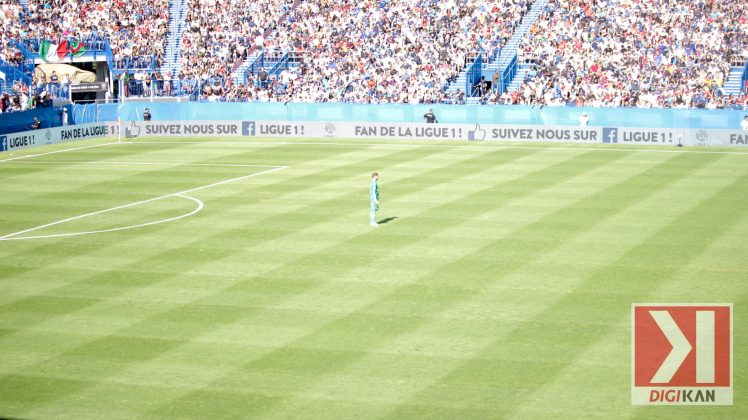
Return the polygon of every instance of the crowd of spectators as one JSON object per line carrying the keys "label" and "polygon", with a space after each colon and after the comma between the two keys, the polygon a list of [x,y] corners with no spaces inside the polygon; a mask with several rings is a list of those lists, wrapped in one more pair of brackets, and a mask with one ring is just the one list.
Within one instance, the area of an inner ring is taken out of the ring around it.
{"label": "crowd of spectators", "polygon": [[182,35],[182,57],[180,78],[206,79],[210,77],[224,78],[229,76],[235,65],[246,58],[250,48],[263,48],[265,31],[275,26],[294,4],[295,0],[190,0],[185,20],[185,29]]}
{"label": "crowd of spectators", "polygon": [[[182,44],[181,73],[140,71],[122,76],[125,96],[185,95],[200,87],[200,98],[212,101],[276,101],[386,103],[463,102],[466,91],[450,96],[446,88],[475,56],[493,57],[512,35],[533,0],[188,0]],[[748,58],[748,9],[743,2],[672,0],[549,0],[546,9],[533,25],[520,46],[520,62],[533,63],[519,91],[500,93],[484,82],[477,87],[482,103],[504,104],[722,108],[746,105],[747,96],[726,96],[722,89],[731,65],[742,65]],[[26,13],[16,0],[0,0],[0,58],[14,65],[24,61],[20,51],[7,45],[10,39],[108,39],[117,62],[126,58],[156,55],[155,66],[161,66],[168,29],[168,0],[29,0]],[[234,83],[229,74],[253,51],[263,51],[267,57],[290,54],[296,65],[276,75],[261,71],[250,74],[246,83]]]}
{"label": "crowd of spectators", "polygon": [[51,106],[52,101],[52,97],[45,86],[37,85],[35,81],[31,86],[17,80],[13,85],[0,94],[0,113],[6,113],[19,112],[39,107]]}
{"label": "crowd of spectators", "polygon": [[549,0],[545,15],[540,16],[520,46],[521,61],[535,63],[519,91],[498,95],[494,93],[488,95],[487,102],[539,105],[566,105],[662,107],[687,108],[721,108],[745,104],[746,98],[726,96],[721,89],[732,65],[742,65],[748,57],[748,7],[742,2],[674,0],[604,0],[593,2],[582,0]]}
{"label": "crowd of spectators", "polygon": [[[154,55],[158,66],[162,63],[169,19],[168,12],[168,0],[100,1],[90,0],[85,1],[49,0],[31,0],[29,4],[29,13],[33,15],[34,11],[41,14],[40,26],[36,32],[43,37],[54,37],[56,33],[65,36],[74,36],[80,39],[95,37],[106,37],[109,41],[115,60],[125,57],[133,57]],[[48,22],[56,22],[58,26],[50,26]]]}
{"label": "crowd of spectators", "polygon": [[80,40],[103,39],[109,40],[116,61],[125,57],[155,55],[158,65],[162,60],[169,20],[168,9],[168,0],[132,0],[128,1],[82,0],[29,0],[25,13],[17,1],[3,0],[2,6],[3,16],[3,36],[21,41],[46,39],[54,43],[64,39],[73,38]]}
{"label": "crowd of spectators", "polygon": [[11,40],[18,38],[19,18],[23,12],[22,6],[15,0],[0,0],[0,59],[12,64],[16,64],[22,61],[23,57],[20,50],[11,45]]}
{"label": "crowd of spectators", "polygon": [[493,56],[510,37],[531,3],[526,0],[393,0],[387,1],[361,0],[315,0],[302,2],[290,12],[260,44],[267,51],[291,51],[298,59],[299,67],[265,81],[259,73],[254,74],[248,86],[213,85],[206,90],[209,98],[319,102],[333,101],[375,103],[409,103],[438,102],[447,99],[446,86],[456,78],[467,62],[479,53]]}
{"label": "crowd of spectators", "polygon": [[170,70],[164,72],[156,71],[150,72],[140,69],[131,74],[127,73],[117,76],[117,83],[121,83],[122,91],[119,93],[125,97],[153,97],[188,96],[194,92],[199,85],[199,81],[193,76],[185,77],[181,79],[174,78]]}

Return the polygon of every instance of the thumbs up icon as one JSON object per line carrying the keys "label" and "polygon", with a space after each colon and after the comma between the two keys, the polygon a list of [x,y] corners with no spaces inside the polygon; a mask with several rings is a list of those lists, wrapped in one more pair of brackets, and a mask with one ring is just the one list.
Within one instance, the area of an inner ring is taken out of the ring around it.
{"label": "thumbs up icon", "polygon": [[469,130],[468,133],[468,140],[471,141],[481,141],[485,140],[486,134],[486,130],[481,129],[480,125],[478,124],[477,123],[474,130]]}

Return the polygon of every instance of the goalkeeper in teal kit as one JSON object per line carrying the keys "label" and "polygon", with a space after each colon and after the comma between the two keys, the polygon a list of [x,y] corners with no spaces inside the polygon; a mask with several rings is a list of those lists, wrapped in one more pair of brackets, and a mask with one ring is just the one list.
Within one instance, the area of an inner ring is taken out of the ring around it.
{"label": "goalkeeper in teal kit", "polygon": [[379,208],[379,190],[377,180],[378,182],[378,173],[374,172],[376,173],[372,173],[372,180],[370,186],[370,222],[371,226],[378,226],[378,223],[376,221],[376,212]]}

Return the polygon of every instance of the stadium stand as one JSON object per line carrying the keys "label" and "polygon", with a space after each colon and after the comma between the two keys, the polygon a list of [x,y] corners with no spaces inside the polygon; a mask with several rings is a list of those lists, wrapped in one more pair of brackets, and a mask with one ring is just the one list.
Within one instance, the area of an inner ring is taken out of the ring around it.
{"label": "stadium stand", "polygon": [[[115,69],[123,84],[120,93],[125,96],[158,96],[191,95],[194,100],[221,101],[268,101],[390,103],[465,103],[473,93],[481,96],[480,103],[558,105],[725,108],[746,106],[745,78],[748,55],[748,12],[741,2],[717,2],[614,0],[587,2],[580,0],[390,0],[386,1],[326,0],[134,0],[129,2],[94,0],[28,0],[25,6],[16,0],[1,0],[2,62],[22,71],[23,54],[10,40],[20,41],[27,51],[37,51],[42,40],[79,39],[95,50],[110,46]],[[482,74],[487,83],[470,86],[471,80]],[[23,85],[26,81],[15,79],[3,86]],[[32,93],[40,86],[27,82]],[[517,74],[512,85],[503,83]]]}
{"label": "stadium stand", "polygon": [[[268,37],[263,38],[263,46],[271,55],[289,53],[288,63],[300,64],[273,67],[263,66],[257,71],[248,71],[248,86],[242,87],[239,98],[270,100],[317,102],[336,101],[374,103],[409,103],[454,101],[460,98],[447,96],[445,89],[457,76],[471,57],[481,54],[493,56],[512,34],[516,25],[529,9],[529,4],[524,0],[490,1],[403,1],[371,2],[318,0],[302,2],[283,18]],[[219,99],[233,99],[222,94]],[[271,65],[279,61],[267,60]]]}
{"label": "stadium stand", "polygon": [[28,43],[30,51],[35,51],[39,41],[43,39],[56,40],[63,37],[68,38],[73,37],[85,41],[95,39],[108,39],[115,61],[121,63],[125,59],[143,61],[153,58],[159,67],[163,59],[168,22],[168,0],[148,0],[114,1],[92,0],[82,1],[50,0],[29,0],[21,30],[26,33],[24,37],[34,42]]}
{"label": "stadium stand", "polygon": [[238,0],[192,0],[185,19],[185,30],[182,36],[182,46],[183,50],[180,77],[193,76],[198,79],[206,79],[211,77],[228,78],[237,61],[245,59],[250,48],[255,47],[263,48],[263,35],[266,29],[277,24],[278,20],[293,6],[294,0],[260,0],[252,1]]}
{"label": "stadium stand", "polygon": [[187,0],[171,0],[169,6],[169,22],[164,60],[161,67],[161,71],[165,73],[169,72],[173,75],[179,75],[181,67],[182,50],[181,45],[183,34],[185,27],[185,20],[187,12]]}
{"label": "stadium stand", "polygon": [[566,105],[721,108],[745,104],[745,95],[726,94],[723,87],[733,65],[741,69],[748,58],[748,9],[740,2],[720,2],[609,0],[594,2],[578,0],[549,0],[545,15],[538,20],[522,43],[520,60],[530,64],[530,70],[518,90],[504,95],[503,102],[538,105]]}
{"label": "stadium stand", "polygon": [[17,112],[32,108],[36,105],[29,91],[29,85],[30,79],[23,73],[22,68],[24,57],[20,49],[11,44],[11,40],[16,40],[18,35],[19,18],[23,13],[23,7],[19,2],[5,0],[0,3],[0,41],[2,45],[0,52],[0,95],[0,113]]}

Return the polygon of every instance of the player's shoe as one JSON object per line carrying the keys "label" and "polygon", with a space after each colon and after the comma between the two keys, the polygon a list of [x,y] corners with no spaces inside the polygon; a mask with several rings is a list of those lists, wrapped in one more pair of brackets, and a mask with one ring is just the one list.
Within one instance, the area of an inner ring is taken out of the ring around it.
{"label": "player's shoe", "polygon": [[377,223],[370,223],[371,226],[375,227],[379,227],[379,224]]}

